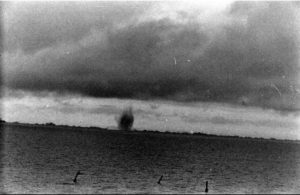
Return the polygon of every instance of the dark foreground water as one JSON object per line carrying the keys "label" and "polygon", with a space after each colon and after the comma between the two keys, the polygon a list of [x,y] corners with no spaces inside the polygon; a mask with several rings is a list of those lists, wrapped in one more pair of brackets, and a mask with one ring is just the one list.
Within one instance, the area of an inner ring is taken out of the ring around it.
{"label": "dark foreground water", "polygon": [[[300,144],[286,141],[228,138],[156,133],[145,133],[114,131],[73,130],[69,128],[45,127],[5,126],[2,130],[2,158],[1,191],[8,193],[204,193],[205,181],[209,181],[209,193],[300,193]],[[73,185],[72,180],[77,170],[81,170],[84,174],[79,176],[77,185]],[[162,173],[164,176],[160,185],[156,184]]]}

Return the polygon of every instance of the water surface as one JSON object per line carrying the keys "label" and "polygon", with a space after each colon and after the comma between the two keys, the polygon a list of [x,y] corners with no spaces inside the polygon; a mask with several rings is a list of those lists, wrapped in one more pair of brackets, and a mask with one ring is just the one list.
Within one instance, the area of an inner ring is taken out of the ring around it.
{"label": "water surface", "polygon": [[[178,134],[155,133],[149,132],[131,132],[107,130],[99,131],[84,129],[73,129],[69,128],[14,125],[7,125],[2,130],[2,173],[1,178],[2,184],[1,191],[9,193],[204,193],[205,181],[209,181],[209,193],[300,193],[300,144],[295,142],[274,140],[250,139],[215,137]],[[85,174],[78,177],[78,182],[75,186],[71,181],[78,169]],[[161,175],[164,175],[161,185],[156,184]]]}

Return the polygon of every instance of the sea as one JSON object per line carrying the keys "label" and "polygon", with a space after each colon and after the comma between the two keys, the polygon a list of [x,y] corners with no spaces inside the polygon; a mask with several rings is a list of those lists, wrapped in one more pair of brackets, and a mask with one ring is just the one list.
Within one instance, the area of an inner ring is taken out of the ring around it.
{"label": "sea", "polygon": [[[104,130],[85,128],[24,125],[4,125],[1,129],[1,180],[0,193],[7,193],[89,193],[176,193],[205,194],[205,183],[208,182],[208,193],[300,193],[300,143],[296,141],[211,136],[173,133],[162,133],[150,131],[136,131]],[[77,170],[84,174],[77,176],[77,183],[72,182]],[[163,176],[159,185],[158,179]]]}

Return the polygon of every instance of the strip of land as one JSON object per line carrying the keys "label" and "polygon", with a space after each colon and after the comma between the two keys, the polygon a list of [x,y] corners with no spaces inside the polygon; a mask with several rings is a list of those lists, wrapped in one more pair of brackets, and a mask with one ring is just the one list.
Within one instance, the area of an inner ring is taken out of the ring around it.
{"label": "strip of land", "polygon": [[276,139],[274,138],[248,137],[235,136],[227,135],[221,135],[209,134],[198,132],[191,133],[183,132],[176,132],[153,130],[139,130],[135,129],[129,130],[122,130],[106,128],[96,127],[92,126],[88,127],[77,126],[61,125],[57,125],[51,122],[50,123],[40,124],[37,123],[33,124],[28,123],[12,122],[6,122],[2,120],[0,120],[1,130],[4,130],[8,128],[6,127],[18,127],[31,128],[38,129],[36,128],[42,129],[65,130],[69,130],[90,131],[108,131],[118,133],[140,134],[142,133],[153,134],[169,135],[178,136],[202,137],[211,138],[233,139],[240,139],[255,140],[278,141],[291,142],[300,143],[300,140]]}

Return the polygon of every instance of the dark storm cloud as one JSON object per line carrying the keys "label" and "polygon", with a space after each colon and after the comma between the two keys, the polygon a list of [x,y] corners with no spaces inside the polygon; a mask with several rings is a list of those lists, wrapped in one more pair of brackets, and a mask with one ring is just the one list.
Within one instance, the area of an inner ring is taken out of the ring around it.
{"label": "dark storm cloud", "polygon": [[145,5],[137,2],[128,4],[124,2],[71,2],[25,2],[8,4],[5,15],[4,32],[6,34],[5,41],[5,46],[7,50],[21,49],[26,52],[33,52],[46,47],[53,46],[61,42],[65,42],[69,43],[75,42],[87,35],[93,28],[104,29],[114,25],[116,21],[119,23],[127,20],[134,15],[138,16],[143,10]]}
{"label": "dark storm cloud", "polygon": [[[11,88],[38,91],[48,90],[52,91],[77,93],[97,97],[162,98],[184,101],[200,100],[205,101],[222,101],[241,102],[245,104],[263,105],[279,108],[294,108],[299,98],[297,91],[299,86],[297,82],[299,45],[298,33],[299,23],[297,16],[300,7],[295,3],[281,2],[235,2],[217,18],[218,22],[202,17],[203,10],[170,9],[168,13],[161,13],[160,6],[176,5],[176,2],[154,3],[124,3],[119,2],[113,3],[96,2],[58,3],[24,3],[19,7],[13,4],[6,13],[5,23],[5,47],[4,68],[6,85]],[[13,12],[14,7],[18,7],[18,12]]]}

